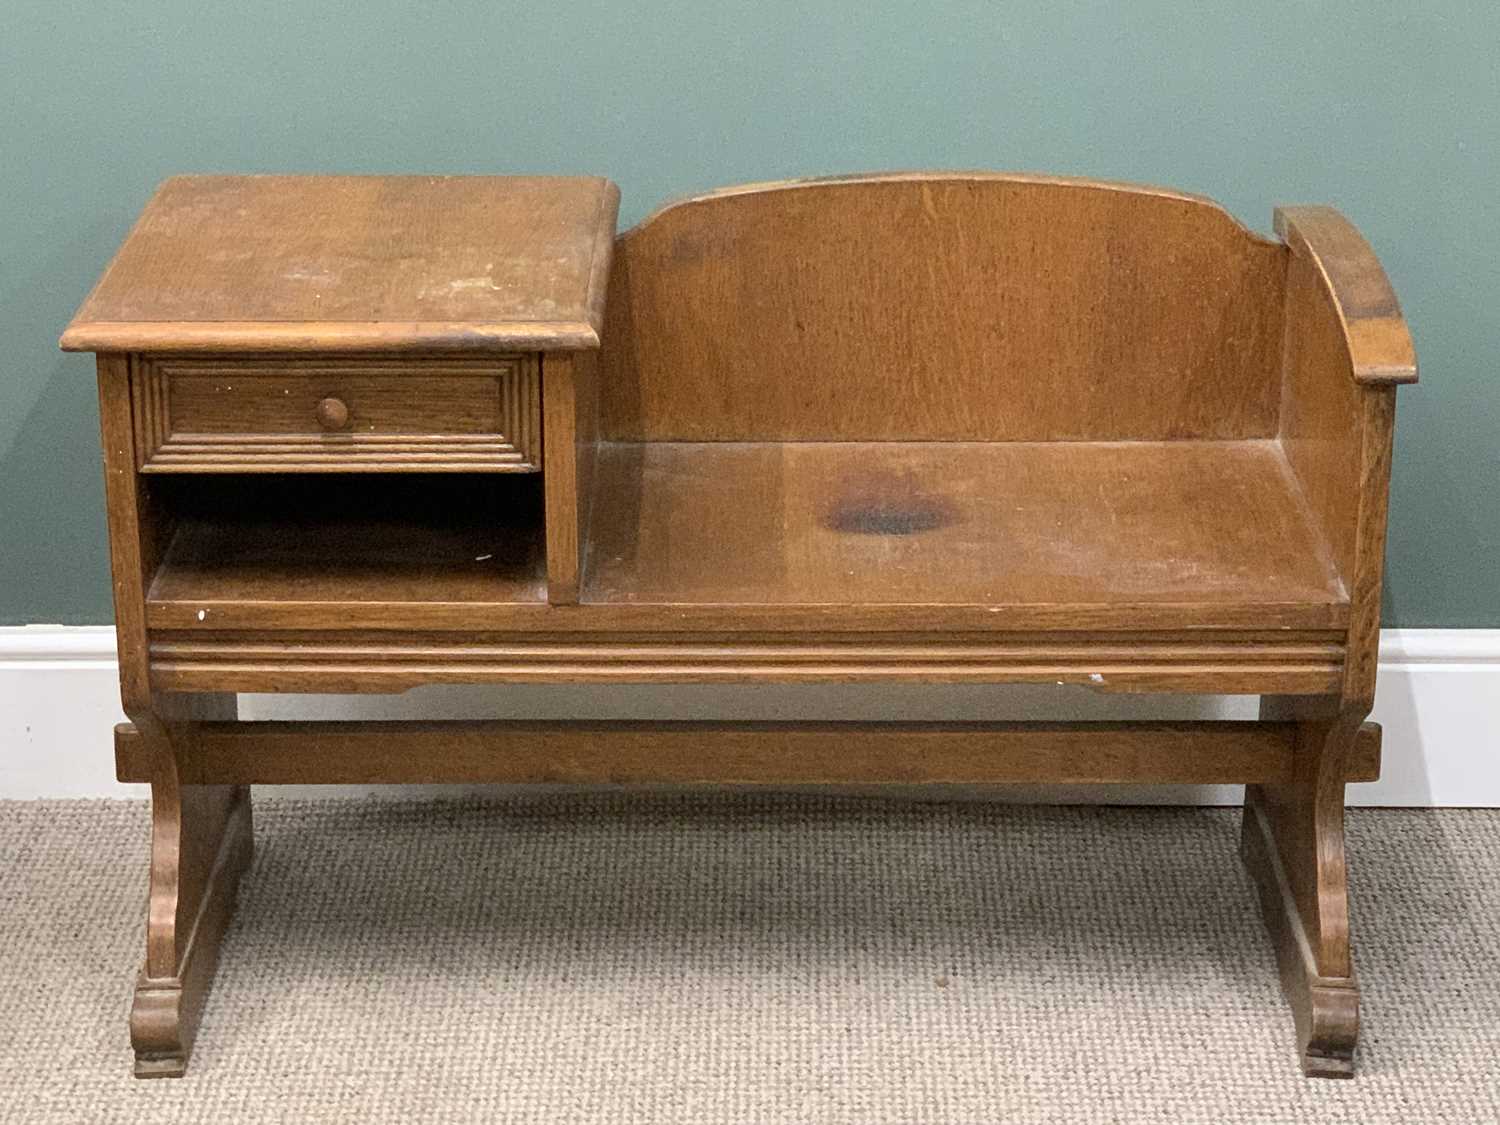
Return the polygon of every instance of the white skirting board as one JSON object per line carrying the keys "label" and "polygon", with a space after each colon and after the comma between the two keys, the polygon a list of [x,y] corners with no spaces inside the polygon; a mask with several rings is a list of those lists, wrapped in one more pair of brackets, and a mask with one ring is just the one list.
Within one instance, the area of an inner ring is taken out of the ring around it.
{"label": "white skirting board", "polygon": [[[945,685],[645,686],[427,688],[396,696],[242,696],[239,713],[246,718],[512,717],[516,718],[979,719],[1247,718],[1255,715],[1254,697],[1162,697],[1100,694],[1078,687]],[[1500,630],[1387,630],[1383,634],[1375,719],[1385,725],[1383,779],[1349,788],[1350,804],[1431,807],[1500,807]],[[114,781],[111,727],[121,719],[112,627],[21,626],[0,628],[0,798],[143,797],[145,788]],[[942,795],[1042,802],[1236,804],[1241,797],[1237,787],[1011,787]],[[273,791],[285,794],[376,793],[383,796],[450,795],[452,787],[288,788]]]}

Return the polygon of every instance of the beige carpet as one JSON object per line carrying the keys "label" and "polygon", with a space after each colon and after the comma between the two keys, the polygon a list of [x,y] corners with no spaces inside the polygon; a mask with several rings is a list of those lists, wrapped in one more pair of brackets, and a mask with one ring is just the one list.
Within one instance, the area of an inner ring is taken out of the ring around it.
{"label": "beige carpet", "polygon": [[799,796],[661,794],[529,797],[449,804],[258,801],[258,847],[188,1079],[132,1081],[124,1019],[142,942],[146,812],[143,803],[0,802],[0,1121],[799,1122],[1496,1122],[1500,1110],[1500,812],[1358,812],[1351,814],[1357,953],[1366,1007],[1360,1075],[1352,1084],[1301,1079],[1269,949],[1235,851],[1238,813],[1206,810],[1051,809]]}

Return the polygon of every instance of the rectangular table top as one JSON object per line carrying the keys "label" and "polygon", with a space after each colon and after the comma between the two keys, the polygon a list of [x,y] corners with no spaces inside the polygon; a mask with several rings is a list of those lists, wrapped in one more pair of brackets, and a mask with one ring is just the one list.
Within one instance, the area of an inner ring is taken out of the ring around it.
{"label": "rectangular table top", "polygon": [[81,351],[349,351],[372,350],[472,351],[596,347],[620,195],[606,179],[577,177],[449,176],[194,175],[170,178],[160,186],[112,262],[61,338],[63,349]]}

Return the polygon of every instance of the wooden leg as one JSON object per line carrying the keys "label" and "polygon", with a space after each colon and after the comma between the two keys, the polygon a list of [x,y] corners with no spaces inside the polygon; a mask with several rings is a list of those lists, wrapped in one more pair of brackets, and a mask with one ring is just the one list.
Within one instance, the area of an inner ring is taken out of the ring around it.
{"label": "wooden leg", "polygon": [[129,1021],[137,1077],[174,1077],[183,1075],[216,966],[220,943],[231,917],[240,876],[248,865],[254,848],[249,787],[222,785],[186,785],[179,783],[178,758],[170,742],[192,736],[189,728],[170,738],[155,739],[152,790],[152,836],[145,966],[138,979]]}
{"label": "wooden leg", "polygon": [[[1358,990],[1350,954],[1344,832],[1344,788],[1350,755],[1364,712],[1349,710],[1327,717],[1299,719],[1294,777],[1285,783],[1247,786],[1241,854],[1258,887],[1263,913],[1276,949],[1284,992],[1293,1008],[1304,1075],[1352,1078],[1358,1027]],[[1268,700],[1261,710],[1263,719],[1285,715],[1284,702]]]}

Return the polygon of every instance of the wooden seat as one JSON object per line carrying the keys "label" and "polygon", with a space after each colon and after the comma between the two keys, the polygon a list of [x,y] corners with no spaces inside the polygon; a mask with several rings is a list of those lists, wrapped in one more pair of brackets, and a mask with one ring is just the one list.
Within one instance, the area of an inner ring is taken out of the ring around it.
{"label": "wooden seat", "polygon": [[1242,627],[1262,612],[1289,628],[1336,629],[1347,620],[1348,595],[1280,447],[1271,441],[1094,443],[792,442],[615,444],[600,449],[597,489],[604,498],[594,524],[583,602],[791,605],[969,605],[989,607],[1002,627],[1007,607],[1071,606],[1085,628],[1093,608],[1109,609],[1111,625],[1120,627],[1122,610],[1136,609],[1139,628]]}

